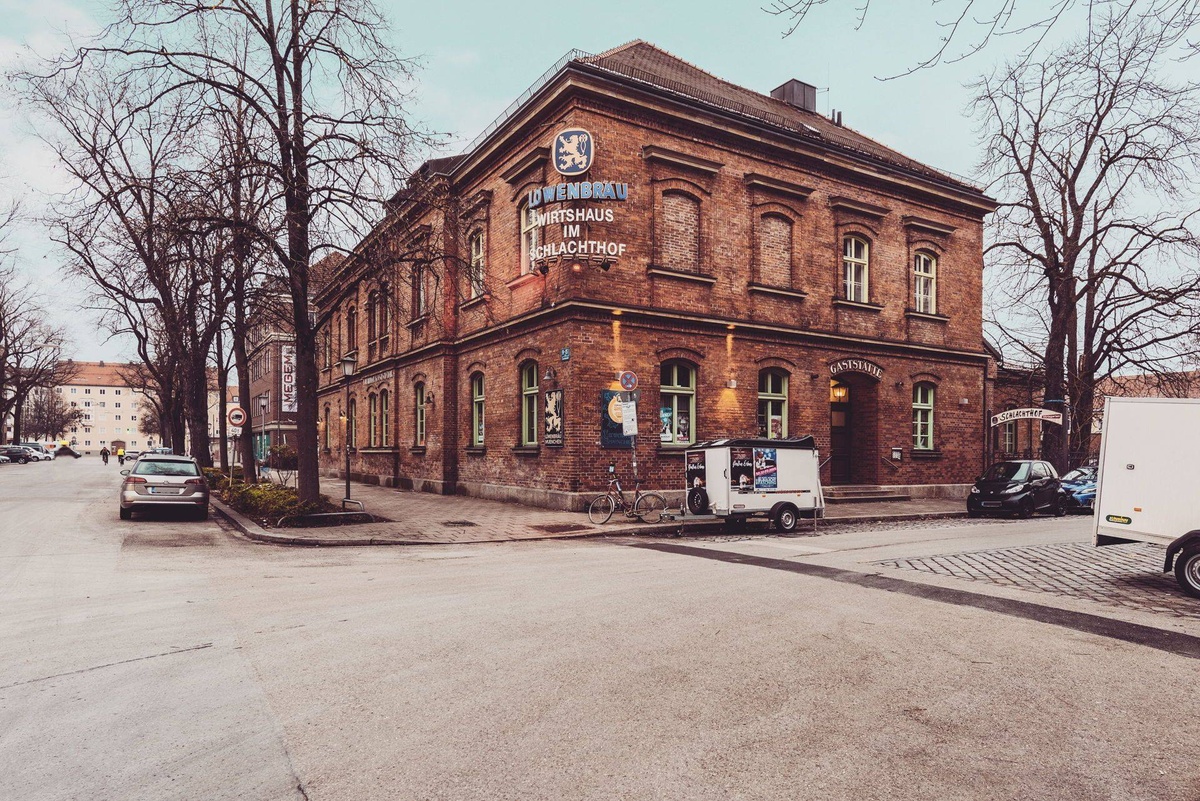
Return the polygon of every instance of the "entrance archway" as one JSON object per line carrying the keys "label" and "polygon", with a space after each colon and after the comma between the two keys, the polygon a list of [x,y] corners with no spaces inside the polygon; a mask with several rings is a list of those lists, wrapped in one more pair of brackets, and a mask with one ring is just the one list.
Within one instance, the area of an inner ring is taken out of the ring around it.
{"label": "entrance archway", "polygon": [[876,484],[878,480],[878,382],[868,375],[851,372],[835,375],[830,382],[830,483],[835,485]]}

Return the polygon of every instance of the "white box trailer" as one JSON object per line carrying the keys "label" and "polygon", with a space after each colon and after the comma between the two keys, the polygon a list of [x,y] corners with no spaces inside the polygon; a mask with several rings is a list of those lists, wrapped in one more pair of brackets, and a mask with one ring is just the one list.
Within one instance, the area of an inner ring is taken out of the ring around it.
{"label": "white box trailer", "polygon": [[779,531],[793,531],[801,518],[813,519],[824,516],[824,502],[820,480],[819,455],[811,436],[777,439],[756,438],[715,440],[698,444],[688,449],[685,455],[686,497],[686,512],[691,515],[714,515],[735,521],[755,516],[767,516]]}
{"label": "white box trailer", "polygon": [[1200,598],[1200,504],[1195,500],[1200,483],[1200,399],[1108,398],[1105,403],[1092,539],[1096,547],[1126,542],[1147,542],[1167,546],[1163,572],[1174,570],[1179,585],[1187,594]]}

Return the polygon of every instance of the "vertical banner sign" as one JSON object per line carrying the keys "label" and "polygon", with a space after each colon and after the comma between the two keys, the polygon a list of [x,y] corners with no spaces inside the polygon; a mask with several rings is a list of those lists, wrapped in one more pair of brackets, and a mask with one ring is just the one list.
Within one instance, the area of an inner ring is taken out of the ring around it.
{"label": "vertical banner sign", "polygon": [[686,455],[686,487],[691,488],[704,487],[706,483],[706,452],[702,450],[700,451],[689,451]]}
{"label": "vertical banner sign", "polygon": [[281,349],[281,413],[294,413],[298,412],[295,369],[296,354],[294,345],[283,345]]}
{"label": "vertical banner sign", "polygon": [[630,449],[632,445],[632,438],[624,435],[623,430],[622,403],[621,392],[612,390],[600,390],[600,416],[601,420],[600,443],[601,447],[616,449]]}
{"label": "vertical banner sign", "polygon": [[544,436],[543,441],[546,446],[553,447],[564,447],[564,391],[560,389],[545,391],[544,418]]}
{"label": "vertical banner sign", "polygon": [[777,489],[778,485],[777,460],[777,453],[775,448],[754,448],[754,489]]}
{"label": "vertical banner sign", "polygon": [[665,406],[660,407],[660,442],[671,443],[673,439],[673,411],[671,407]]}
{"label": "vertical banner sign", "polygon": [[751,448],[739,447],[732,447],[730,451],[731,462],[730,467],[730,482],[732,488],[741,491],[749,491],[752,487],[754,482],[753,453]]}

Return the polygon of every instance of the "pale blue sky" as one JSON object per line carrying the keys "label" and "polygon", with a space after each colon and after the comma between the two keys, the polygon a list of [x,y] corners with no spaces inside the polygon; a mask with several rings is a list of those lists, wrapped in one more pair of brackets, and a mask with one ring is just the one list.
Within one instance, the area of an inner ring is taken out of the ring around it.
{"label": "pale blue sky", "polygon": [[[876,77],[901,72],[935,49],[939,33],[932,14],[945,12],[924,0],[874,4],[863,28],[855,32],[853,5],[849,1],[821,10],[790,38],[781,38],[784,21],[764,13],[756,0],[709,2],[503,3],[471,1],[428,4],[396,0],[380,3],[394,26],[393,38],[401,53],[421,58],[410,114],[425,127],[453,137],[445,153],[470,140],[562,55],[574,47],[595,53],[636,38],[646,39],[722,78],[765,93],[792,77],[820,86],[817,108],[842,110],[845,124],[933,167],[970,175],[976,160],[974,124],[964,113],[969,94],[962,86],[1004,56],[1004,42],[968,60],[885,82]],[[25,44],[47,53],[60,46],[62,30],[85,35],[107,16],[108,3],[79,0],[0,0],[0,63],[8,65]],[[40,227],[30,224],[17,233],[24,267],[44,286],[46,302],[71,330],[78,359],[130,358],[128,343],[102,342],[92,322],[74,306],[78,291],[63,291],[58,271],[60,256],[45,243]],[[62,185],[51,158],[22,117],[6,102],[0,111],[0,196],[20,196],[35,214],[43,194]]]}

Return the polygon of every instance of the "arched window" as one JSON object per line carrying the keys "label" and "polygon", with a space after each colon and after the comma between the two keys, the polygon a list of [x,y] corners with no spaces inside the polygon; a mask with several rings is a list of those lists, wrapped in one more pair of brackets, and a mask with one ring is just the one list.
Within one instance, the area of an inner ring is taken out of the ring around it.
{"label": "arched window", "polygon": [[660,264],[667,269],[692,273],[700,273],[700,234],[701,226],[700,203],[696,198],[682,192],[672,191],[663,193],[661,201],[661,218],[658,222],[657,238]]}
{"label": "arched window", "polygon": [[696,369],[689,363],[676,360],[663,363],[660,373],[660,410],[661,424],[660,441],[664,444],[685,445],[695,442],[696,420]]}
{"label": "arched window", "polygon": [[425,385],[422,381],[414,384],[414,446],[419,447],[424,447],[426,443],[426,398]]}
{"label": "arched window", "polygon": [[357,350],[358,345],[357,338],[357,312],[356,307],[351,306],[347,312],[346,319],[346,349],[348,353]]}
{"label": "arched window", "polygon": [[789,377],[785,371],[774,369],[766,369],[759,372],[758,389],[758,429],[760,437],[773,438],[784,438],[788,436],[788,393]]}
{"label": "arched window", "polygon": [[921,313],[932,314],[937,313],[937,258],[931,253],[922,251],[915,254],[914,261],[914,310]]}
{"label": "arched window", "polygon": [[843,241],[843,295],[846,300],[863,303],[869,302],[869,243],[863,239],[855,236],[846,236]]}
{"label": "arched window", "polygon": [[792,283],[791,268],[793,245],[793,225],[790,219],[779,214],[767,214],[760,218],[757,233],[757,246],[756,251],[758,271],[757,281],[765,285],[779,287],[790,287]]}
{"label": "arched window", "polygon": [[367,325],[367,337],[368,343],[374,343],[378,336],[377,329],[376,309],[378,302],[378,294],[375,290],[369,293],[366,307]]}
{"label": "arched window", "polygon": [[347,418],[346,423],[346,439],[347,447],[353,449],[357,448],[357,410],[356,399],[351,397],[348,402]]}
{"label": "arched window", "polygon": [[913,403],[912,408],[913,430],[913,449],[918,450],[933,450],[934,444],[934,421],[936,388],[932,383],[922,382],[913,385]]}
{"label": "arched window", "polygon": [[539,243],[539,229],[536,223],[536,211],[531,209],[525,203],[520,209],[521,262],[520,267],[521,274],[526,274],[534,271],[534,261]]}
{"label": "arched window", "polygon": [[468,239],[469,260],[468,265],[468,298],[472,299],[482,296],[485,290],[484,284],[485,268],[485,240],[482,228],[473,230]]}
{"label": "arched window", "polygon": [[332,441],[331,422],[330,418],[331,412],[330,406],[326,404],[323,410],[323,448],[330,449],[332,445]]}
{"label": "arched window", "polygon": [[388,390],[382,390],[379,394],[380,445],[384,447],[391,447],[390,428],[390,394]]}
{"label": "arched window", "polygon": [[475,447],[483,447],[485,440],[485,389],[483,373],[478,372],[471,375],[471,407],[472,411],[471,430],[471,445]]}
{"label": "arched window", "polygon": [[538,365],[535,361],[529,361],[522,364],[520,371],[521,401],[521,421],[520,446],[534,446],[538,444],[538,433],[540,421],[537,413],[538,409],[539,381]]}
{"label": "arched window", "polygon": [[383,283],[379,293],[377,309],[377,332],[381,342],[381,346],[386,348],[390,333],[390,287],[388,283]]}
{"label": "arched window", "polygon": [[368,397],[368,446],[373,448],[377,446],[378,416],[378,397],[372,392]]}

